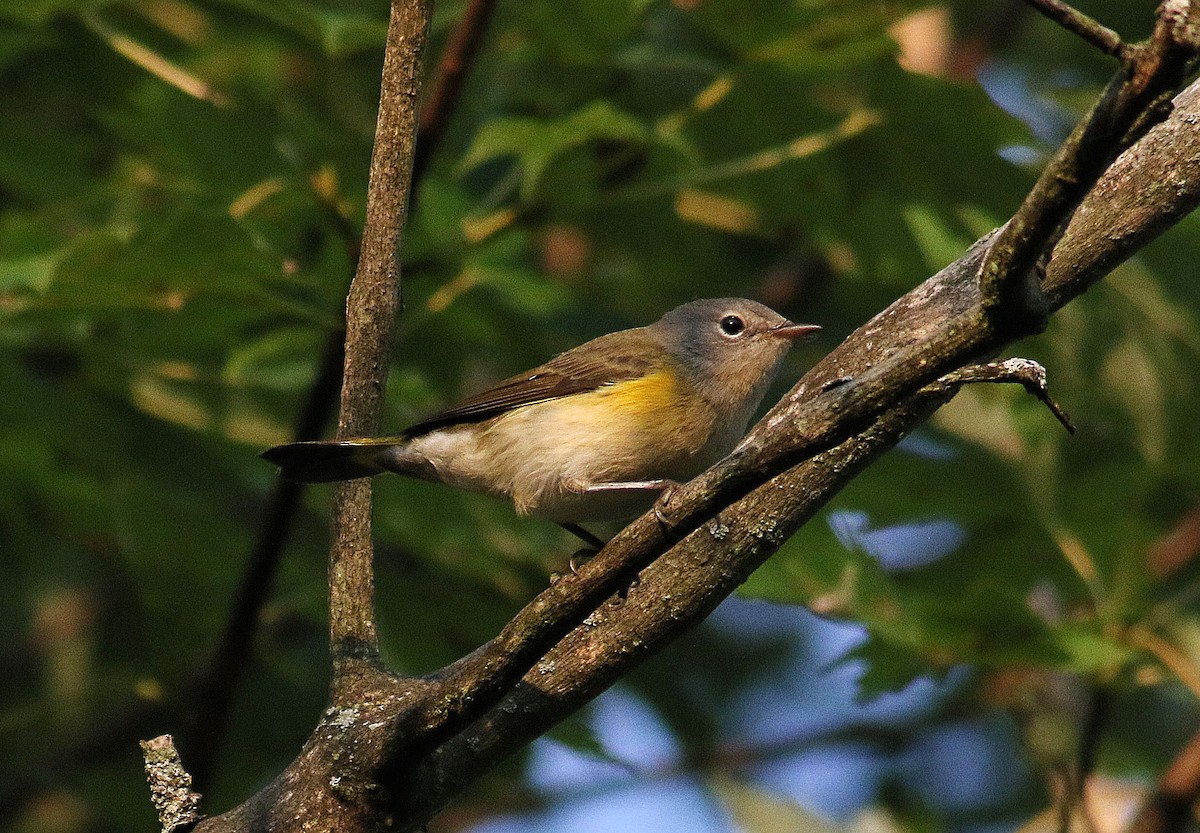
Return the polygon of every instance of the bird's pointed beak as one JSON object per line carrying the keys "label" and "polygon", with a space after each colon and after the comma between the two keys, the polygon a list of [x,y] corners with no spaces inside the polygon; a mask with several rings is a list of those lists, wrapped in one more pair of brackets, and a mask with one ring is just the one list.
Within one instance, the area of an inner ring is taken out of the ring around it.
{"label": "bird's pointed beak", "polygon": [[797,340],[802,339],[815,333],[821,329],[820,325],[806,324],[796,324],[788,321],[767,330],[769,334],[789,340]]}

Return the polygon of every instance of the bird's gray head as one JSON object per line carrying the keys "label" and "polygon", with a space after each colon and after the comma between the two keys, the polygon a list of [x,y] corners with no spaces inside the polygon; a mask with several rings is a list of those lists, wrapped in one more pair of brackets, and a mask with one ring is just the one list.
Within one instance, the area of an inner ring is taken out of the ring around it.
{"label": "bird's gray head", "polygon": [[648,329],[658,336],[669,354],[676,359],[709,401],[721,407],[743,411],[754,411],[769,386],[793,341],[819,330],[819,326],[795,324],[762,304],[747,299],[724,298],[692,301],[670,311]]}

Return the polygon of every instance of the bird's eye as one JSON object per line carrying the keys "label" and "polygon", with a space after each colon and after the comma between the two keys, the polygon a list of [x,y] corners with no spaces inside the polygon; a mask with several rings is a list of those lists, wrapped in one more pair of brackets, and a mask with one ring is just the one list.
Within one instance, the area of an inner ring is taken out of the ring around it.
{"label": "bird's eye", "polygon": [[719,327],[724,334],[728,336],[736,336],[743,332],[745,328],[745,321],[740,317],[736,315],[727,315],[722,318],[719,323]]}

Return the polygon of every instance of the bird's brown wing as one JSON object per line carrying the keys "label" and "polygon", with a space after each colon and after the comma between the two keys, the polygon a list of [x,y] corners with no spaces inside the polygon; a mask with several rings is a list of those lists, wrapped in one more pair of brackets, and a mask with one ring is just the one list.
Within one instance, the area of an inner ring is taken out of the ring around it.
{"label": "bird's brown wing", "polygon": [[481,421],[520,407],[598,389],[603,386],[644,376],[661,365],[660,348],[643,330],[629,330],[603,336],[557,356],[541,366],[503,381],[494,387],[460,402],[404,431],[405,437],[415,437],[443,427]]}

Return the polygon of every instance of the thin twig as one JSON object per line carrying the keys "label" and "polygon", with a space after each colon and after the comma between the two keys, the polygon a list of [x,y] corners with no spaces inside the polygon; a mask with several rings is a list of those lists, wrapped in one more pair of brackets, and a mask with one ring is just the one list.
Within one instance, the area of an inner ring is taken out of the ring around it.
{"label": "thin twig", "polygon": [[1035,361],[1015,357],[1006,360],[967,366],[944,376],[941,381],[953,384],[980,383],[1019,383],[1031,394],[1044,404],[1069,433],[1075,433],[1075,428],[1065,410],[1049,396],[1045,368]]}
{"label": "thin twig", "polygon": [[1109,56],[1123,57],[1125,46],[1119,34],[1079,11],[1061,0],[1023,0],[1028,4],[1047,17]]}

